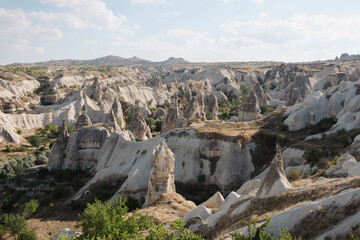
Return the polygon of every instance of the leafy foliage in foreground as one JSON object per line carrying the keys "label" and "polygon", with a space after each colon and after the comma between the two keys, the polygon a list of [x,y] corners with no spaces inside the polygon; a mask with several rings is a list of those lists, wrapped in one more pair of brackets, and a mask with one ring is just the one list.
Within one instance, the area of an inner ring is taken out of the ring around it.
{"label": "leafy foliage in foreground", "polygon": [[128,211],[126,204],[126,200],[120,198],[112,204],[109,200],[103,203],[97,199],[94,204],[88,204],[87,207],[79,217],[81,222],[80,225],[83,231],[82,239],[91,239],[97,237],[109,239],[132,239],[141,231],[148,229],[153,226],[153,224],[148,216],[143,216],[134,211],[131,216],[127,215]]}
{"label": "leafy foliage in foreground", "polygon": [[24,240],[35,240],[37,239],[35,234],[34,231],[30,230],[26,221],[24,217],[19,215],[7,214],[2,214],[0,218],[0,239],[2,239],[6,236],[9,235],[17,239]]}
{"label": "leafy foliage in foreground", "polygon": [[80,239],[114,240],[121,239],[152,240],[202,240],[202,238],[193,234],[190,230],[183,227],[183,223],[181,219],[170,223],[168,227],[161,225],[155,227],[149,216],[144,216],[136,212],[136,211],[128,215],[128,209],[126,205],[126,199],[119,198],[118,200],[112,203],[108,201],[103,203],[97,199],[94,204],[88,204],[83,213],[79,216],[83,234]]}
{"label": "leafy foliage in foreground", "polygon": [[149,235],[144,239],[149,240],[202,240],[203,238],[194,234],[188,229],[183,227],[183,221],[180,219],[173,222],[169,223],[170,230],[166,229],[163,225],[159,225],[156,229],[151,229]]}

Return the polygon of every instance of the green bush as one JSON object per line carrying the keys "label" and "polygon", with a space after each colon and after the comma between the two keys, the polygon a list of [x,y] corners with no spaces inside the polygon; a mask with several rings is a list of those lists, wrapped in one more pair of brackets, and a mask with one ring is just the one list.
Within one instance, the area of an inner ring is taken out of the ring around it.
{"label": "green bush", "polygon": [[52,126],[52,125],[53,124],[49,123],[45,125],[45,129],[49,131],[51,130]]}
{"label": "green bush", "polygon": [[33,199],[29,201],[24,204],[22,216],[25,218],[28,218],[35,213],[39,205],[38,201],[35,199]]}
{"label": "green bush", "polygon": [[[259,226],[257,226],[255,221],[251,220],[248,223],[248,235],[244,235],[235,231],[235,233],[231,234],[232,240],[273,240],[275,239],[273,235],[271,234],[266,233],[264,229],[269,225],[270,219],[268,219],[265,223]],[[280,229],[280,236],[276,239],[279,240],[301,240],[301,237],[292,237],[290,233],[283,229]]]}
{"label": "green bush", "polygon": [[262,105],[264,106],[260,106],[261,114],[267,114],[273,112],[275,109],[272,107],[268,107],[270,106]]}
{"label": "green bush", "polygon": [[180,219],[169,223],[170,230],[166,229],[163,225],[160,225],[154,229],[151,229],[148,236],[144,239],[149,240],[198,240],[202,240],[203,238],[194,234],[188,229],[183,227],[183,223],[182,219]]}
{"label": "green bush", "polygon": [[17,240],[37,240],[36,233],[34,231],[28,230],[26,231],[24,231],[18,234]]}
{"label": "green bush", "polygon": [[289,137],[287,135],[283,134],[279,134],[277,137],[277,142],[282,146],[284,146],[289,143]]}
{"label": "green bush", "polygon": [[20,130],[17,130],[17,134],[21,135],[22,134],[22,130],[18,129]]}
{"label": "green bush", "polygon": [[37,148],[37,150],[40,146],[42,142],[41,137],[38,135],[33,135],[29,137],[28,140],[29,142],[32,146]]}
{"label": "green bush", "polygon": [[301,178],[301,174],[296,169],[292,169],[294,170],[289,171],[286,175],[288,179],[290,182],[298,180]]}
{"label": "green bush", "polygon": [[70,134],[72,130],[72,126],[70,125],[66,125],[68,131]]}
{"label": "green bush", "polygon": [[[0,218],[0,224],[1,234],[4,235],[8,233],[9,234],[13,237],[19,236],[15,239],[25,239],[23,240],[30,239],[36,239],[36,237],[34,238],[25,238],[25,237],[30,235],[29,233],[25,234],[25,232],[30,232],[28,225],[24,217],[22,216],[10,214],[2,214]],[[18,237],[22,236],[22,238]]]}
{"label": "green bush", "polygon": [[312,128],[310,133],[313,134],[315,134],[327,131],[327,130],[331,129],[332,126],[337,123],[337,119],[333,117],[329,117],[331,118],[325,118],[320,121],[314,126]]}
{"label": "green bush", "polygon": [[80,237],[83,239],[89,239],[98,237],[102,238],[127,239],[134,237],[140,231],[148,229],[153,225],[148,216],[143,216],[135,212],[131,216],[127,215],[128,209],[126,206],[126,201],[120,198],[112,203],[108,201],[103,203],[97,199],[94,204],[87,204],[87,206],[83,213],[79,215],[80,221],[80,225],[84,234]]}
{"label": "green bush", "polygon": [[316,165],[314,164],[318,163],[322,156],[322,150],[317,148],[313,148],[309,150],[306,150],[303,156],[306,160],[308,164],[309,163],[312,165]]}

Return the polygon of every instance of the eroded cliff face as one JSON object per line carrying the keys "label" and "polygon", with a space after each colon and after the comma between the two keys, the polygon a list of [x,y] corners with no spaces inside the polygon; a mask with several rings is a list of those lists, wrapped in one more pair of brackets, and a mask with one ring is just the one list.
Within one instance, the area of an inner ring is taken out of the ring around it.
{"label": "eroded cliff face", "polygon": [[47,167],[53,169],[68,169],[80,169],[91,172],[97,164],[97,155],[99,151],[109,137],[109,132],[103,127],[83,127],[70,135],[70,137],[64,137],[62,141],[60,140],[54,145]]}
{"label": "eroded cliff face", "polygon": [[102,180],[127,178],[113,198],[130,195],[139,198],[143,198],[148,190],[149,180],[154,161],[159,155],[158,151],[165,140],[168,148],[174,154],[175,162],[175,166],[174,175],[175,181],[186,183],[198,183],[199,175],[204,175],[205,179],[204,184],[216,184],[221,190],[225,191],[238,186],[250,179],[250,175],[255,170],[251,160],[251,156],[246,144],[242,144],[238,142],[212,139],[200,138],[193,129],[187,130],[171,131],[160,136],[139,142],[133,141],[122,132],[113,132],[97,154],[97,165],[94,172],[95,174],[94,178],[88,182],[86,186],[76,195],[74,199],[80,199],[85,190],[94,184]]}
{"label": "eroded cliff face", "polygon": [[249,179],[251,174],[255,170],[251,160],[251,156],[247,145],[236,141],[221,139],[208,138],[198,135],[194,129],[189,130],[178,130],[165,133],[164,137],[167,141],[168,146],[175,155],[175,180],[185,182],[197,182],[199,175],[205,175],[205,184],[216,184],[222,190],[226,191],[231,188],[240,186],[244,182]]}

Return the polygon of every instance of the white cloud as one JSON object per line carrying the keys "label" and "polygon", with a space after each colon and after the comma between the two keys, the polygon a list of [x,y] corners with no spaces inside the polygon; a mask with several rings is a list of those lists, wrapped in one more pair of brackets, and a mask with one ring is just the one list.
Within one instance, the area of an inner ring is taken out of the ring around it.
{"label": "white cloud", "polygon": [[225,33],[241,40],[241,46],[251,46],[257,45],[260,50],[263,46],[263,53],[259,55],[270,56],[271,49],[277,49],[280,51],[274,55],[274,59],[280,56],[285,60],[310,60],[329,57],[329,53],[333,56],[340,53],[343,48],[350,49],[355,49],[357,39],[360,39],[360,17],[330,17],[323,15],[317,15],[313,16],[305,14],[298,14],[286,19],[275,19],[271,21],[266,21],[261,19],[252,21],[244,22],[235,21],[219,26]]}
{"label": "white cloud", "polygon": [[130,0],[132,4],[136,4],[140,3],[151,4],[163,3],[167,3],[169,1],[165,0]]}
{"label": "white cloud", "polygon": [[254,2],[260,4],[264,2],[264,0],[251,0]]}
{"label": "white cloud", "polygon": [[106,5],[103,1],[99,0],[38,0],[44,4],[53,4],[59,8],[62,8],[66,9],[62,12],[52,13],[54,12],[32,12],[31,16],[39,21],[46,22],[51,22],[59,24],[63,24],[64,23],[71,27],[79,29],[90,28],[94,28],[100,30],[106,29],[107,30],[122,30],[125,32],[130,32],[132,31],[124,26],[127,21],[126,17],[122,15],[115,15]]}
{"label": "white cloud", "polygon": [[7,52],[8,53],[31,54],[45,54],[44,49],[38,45],[41,41],[48,40],[54,41],[59,39],[63,37],[62,32],[58,28],[50,27],[45,27],[38,24],[34,24],[24,11],[20,9],[11,10],[2,8],[0,8],[0,51],[3,53]]}

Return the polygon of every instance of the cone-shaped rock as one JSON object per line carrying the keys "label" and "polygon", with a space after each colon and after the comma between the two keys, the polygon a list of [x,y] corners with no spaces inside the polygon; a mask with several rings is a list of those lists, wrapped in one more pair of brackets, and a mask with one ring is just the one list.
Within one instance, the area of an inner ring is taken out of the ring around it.
{"label": "cone-shaped rock", "polygon": [[239,114],[239,121],[250,121],[255,119],[259,117],[260,115],[260,110],[258,98],[253,90],[252,91],[251,89],[249,94],[245,99],[245,100],[240,109]]}
{"label": "cone-shaped rock", "polygon": [[167,146],[167,145],[164,139],[159,147],[156,148],[156,153],[153,166],[150,172],[150,176],[148,186],[148,191],[145,198],[145,202],[144,207],[149,206],[155,202],[159,199],[161,194],[166,193],[175,193],[174,173],[175,163],[175,157],[171,150]]}
{"label": "cone-shaped rock", "polygon": [[291,188],[291,185],[286,176],[284,171],[283,164],[283,160],[280,147],[278,145],[277,147],[277,152],[272,162],[269,170],[257,194],[257,198],[267,198],[281,195]]}

